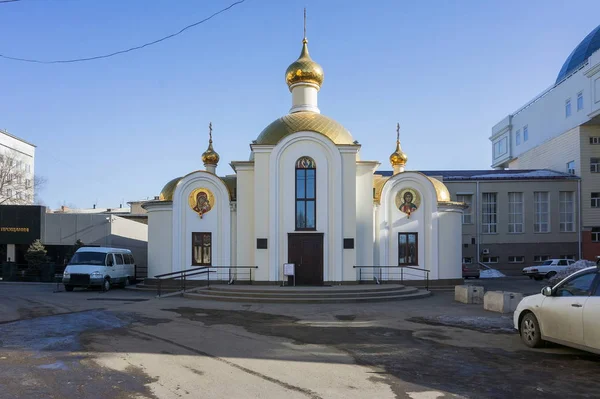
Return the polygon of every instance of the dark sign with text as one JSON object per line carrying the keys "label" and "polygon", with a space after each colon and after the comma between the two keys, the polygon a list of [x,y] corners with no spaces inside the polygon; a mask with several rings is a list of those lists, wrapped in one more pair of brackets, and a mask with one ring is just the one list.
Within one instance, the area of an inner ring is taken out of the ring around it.
{"label": "dark sign with text", "polygon": [[10,205],[0,205],[0,244],[30,244],[35,240],[41,238],[41,230],[42,216],[46,209],[42,206]]}

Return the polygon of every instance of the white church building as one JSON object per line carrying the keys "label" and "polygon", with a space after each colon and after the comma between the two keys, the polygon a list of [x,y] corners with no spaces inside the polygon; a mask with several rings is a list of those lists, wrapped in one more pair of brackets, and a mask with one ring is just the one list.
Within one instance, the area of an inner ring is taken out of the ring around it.
{"label": "white church building", "polygon": [[450,194],[442,182],[424,174],[405,170],[407,157],[401,148],[398,134],[396,150],[389,158],[395,173],[390,177],[375,175],[379,162],[360,160],[361,146],[340,123],[321,114],[317,101],[324,77],[323,68],[311,59],[305,37],[300,56],[286,71],[286,81],[292,96],[292,106],[289,113],[271,123],[251,143],[250,160],[230,162],[235,174],[221,178],[215,174],[219,158],[213,147],[211,125],[208,149],[202,157],[205,168],[172,180],[165,185],[159,197],[142,205],[148,212],[148,277],[203,266],[215,271],[209,279],[226,281],[248,271],[241,267],[254,266],[249,275],[253,283],[274,284],[288,279],[284,274],[284,264],[294,264],[296,285],[350,284],[376,277],[383,280],[423,279],[428,272],[430,280],[453,280],[462,278],[462,245],[461,236],[463,204],[450,201]]}

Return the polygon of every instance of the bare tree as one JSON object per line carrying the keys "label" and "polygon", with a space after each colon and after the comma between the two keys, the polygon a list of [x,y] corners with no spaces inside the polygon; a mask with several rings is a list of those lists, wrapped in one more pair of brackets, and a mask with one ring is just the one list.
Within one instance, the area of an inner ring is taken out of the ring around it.
{"label": "bare tree", "polygon": [[34,203],[34,195],[38,195],[37,191],[42,188],[46,181],[44,177],[36,176],[32,173],[32,162],[20,153],[14,150],[7,150],[0,154],[0,205],[25,205]]}

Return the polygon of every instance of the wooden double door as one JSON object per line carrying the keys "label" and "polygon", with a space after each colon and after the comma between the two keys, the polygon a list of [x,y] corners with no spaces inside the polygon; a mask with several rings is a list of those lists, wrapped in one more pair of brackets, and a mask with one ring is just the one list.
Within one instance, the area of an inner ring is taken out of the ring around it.
{"label": "wooden double door", "polygon": [[[323,233],[289,233],[288,238],[288,262],[295,264],[296,285],[323,285]],[[290,285],[294,283],[291,277],[287,279]]]}

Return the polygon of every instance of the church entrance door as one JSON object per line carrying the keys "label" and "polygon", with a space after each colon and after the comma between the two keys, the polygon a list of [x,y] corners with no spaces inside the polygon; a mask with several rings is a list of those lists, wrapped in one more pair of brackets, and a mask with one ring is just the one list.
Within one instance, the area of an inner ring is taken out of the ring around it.
{"label": "church entrance door", "polygon": [[[296,285],[323,285],[323,233],[290,233],[288,236],[288,263],[295,263]],[[292,285],[293,281],[291,277],[287,281]]]}

